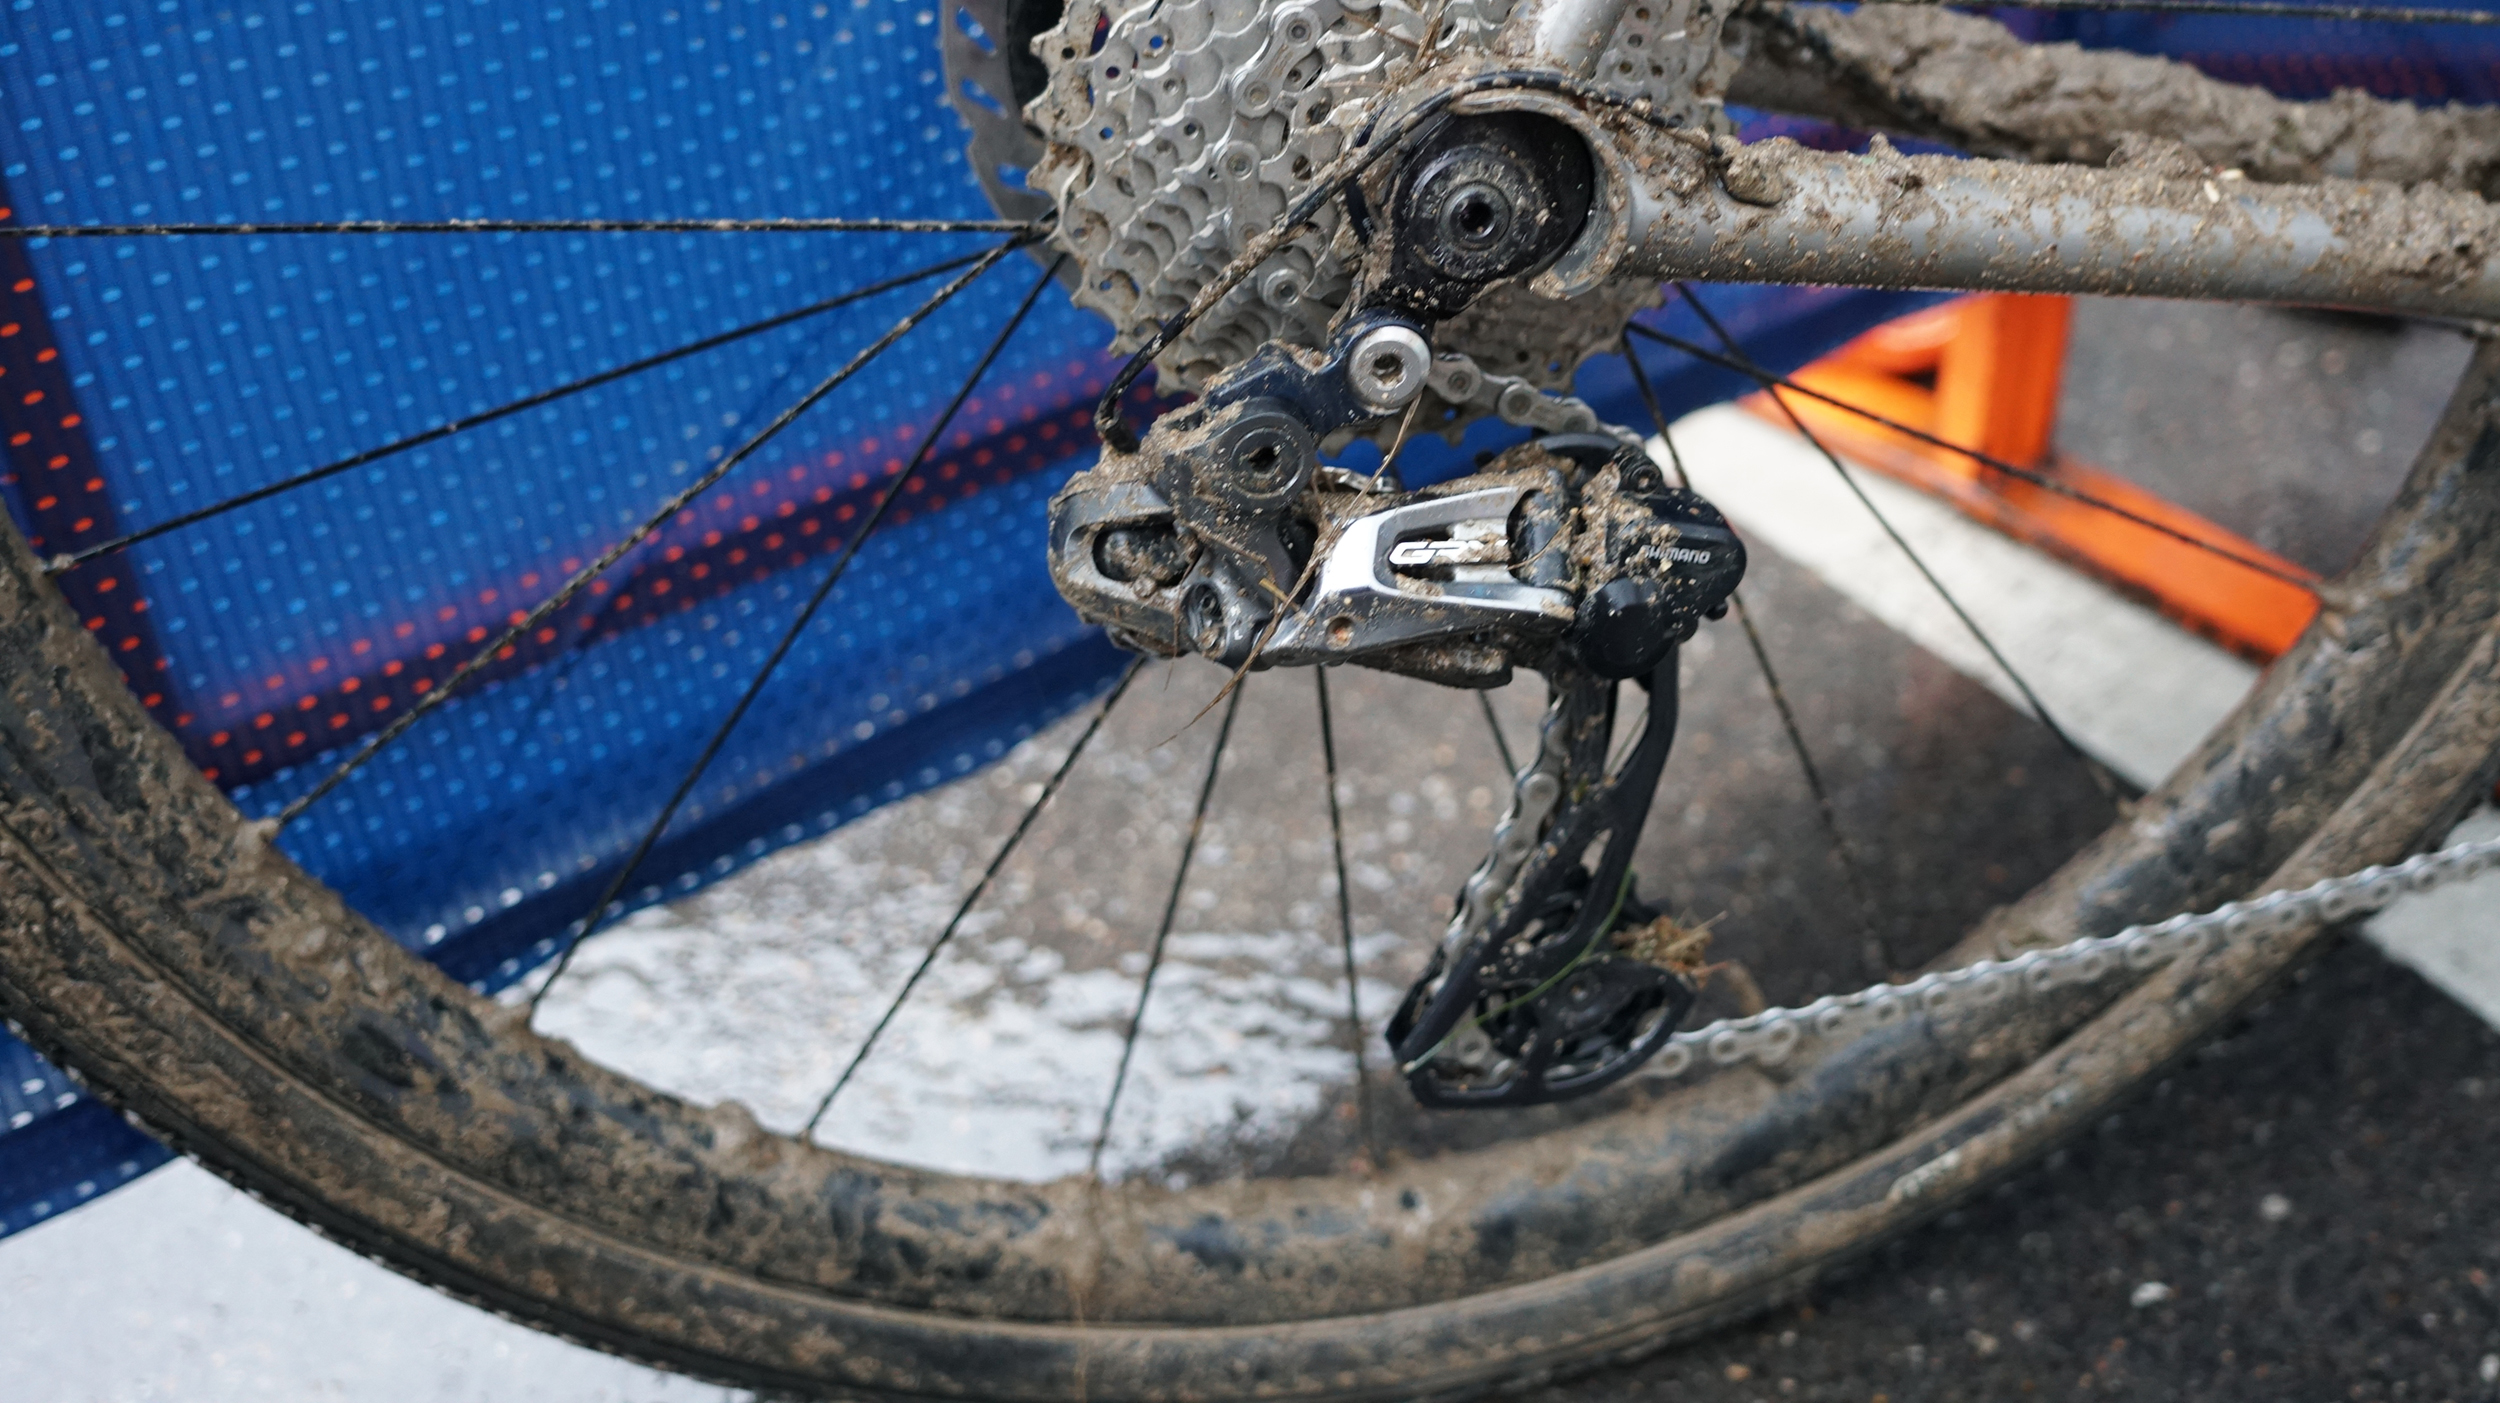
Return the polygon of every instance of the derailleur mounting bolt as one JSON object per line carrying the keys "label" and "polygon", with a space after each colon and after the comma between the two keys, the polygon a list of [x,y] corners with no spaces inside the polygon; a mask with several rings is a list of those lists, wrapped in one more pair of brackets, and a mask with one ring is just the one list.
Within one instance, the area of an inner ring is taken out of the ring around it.
{"label": "derailleur mounting bolt", "polygon": [[1385,412],[1403,408],[1424,390],[1432,368],[1431,349],[1419,333],[1406,325],[1381,325],[1358,338],[1347,357],[1347,378],[1357,397],[1369,408]]}

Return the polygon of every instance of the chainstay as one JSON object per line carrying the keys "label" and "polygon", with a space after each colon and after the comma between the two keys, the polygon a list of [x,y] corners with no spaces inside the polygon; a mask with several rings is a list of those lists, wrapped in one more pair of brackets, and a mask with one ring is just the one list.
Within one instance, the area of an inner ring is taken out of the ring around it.
{"label": "chainstay", "polygon": [[2224,941],[2286,933],[2315,924],[2336,923],[2383,909],[2400,897],[2427,892],[2500,868],[2500,838],[2454,845],[2292,890],[2278,890],[2201,913],[2184,913],[2156,923],[2132,925],[2110,936],[2079,938],[2062,946],[1930,972],[1905,982],[1876,984],[1847,995],[1828,995],[1800,1008],[1775,1008],[1676,1034],[1642,1074],[1650,1079],[1673,1079],[1750,1062],[1777,1067],[1811,1041],[1837,1046],[1882,1029],[1913,1013],[1936,1013],[1966,1004],[1994,1003],[2149,972],[2172,960],[2200,954]]}

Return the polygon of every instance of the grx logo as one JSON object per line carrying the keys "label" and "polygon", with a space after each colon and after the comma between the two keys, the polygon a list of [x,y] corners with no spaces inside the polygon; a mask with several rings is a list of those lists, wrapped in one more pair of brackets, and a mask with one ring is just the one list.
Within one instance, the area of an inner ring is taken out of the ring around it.
{"label": "grx logo", "polygon": [[1507,559],[1508,551],[1502,542],[1457,539],[1435,540],[1417,539],[1399,542],[1391,550],[1388,558],[1392,565],[1411,567],[1501,562]]}

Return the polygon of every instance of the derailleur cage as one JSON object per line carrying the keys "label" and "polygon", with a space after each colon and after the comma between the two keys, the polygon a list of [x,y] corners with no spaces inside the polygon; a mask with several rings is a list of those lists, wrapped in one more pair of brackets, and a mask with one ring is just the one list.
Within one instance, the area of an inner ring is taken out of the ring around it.
{"label": "derailleur cage", "polygon": [[[1643,734],[1619,766],[1560,808],[1508,884],[1507,899],[1495,911],[1471,913],[1466,893],[1448,936],[1389,1024],[1388,1042],[1414,1096],[1428,1108],[1479,1109],[1543,1104],[1587,1095],[1625,1077],[1664,1045],[1693,1005],[1698,991],[1681,973],[1617,950],[1619,934],[1647,925],[1662,914],[1637,900],[1630,864],[1677,727],[1677,660],[1672,645],[1640,683],[1650,694]],[[1617,683],[1578,672],[1554,677],[1559,700],[1541,761],[1560,761],[1560,774],[1601,775],[1612,732]],[[1521,779],[1523,798],[1550,770],[1533,764]],[[1503,833],[1478,876],[1503,863]]]}

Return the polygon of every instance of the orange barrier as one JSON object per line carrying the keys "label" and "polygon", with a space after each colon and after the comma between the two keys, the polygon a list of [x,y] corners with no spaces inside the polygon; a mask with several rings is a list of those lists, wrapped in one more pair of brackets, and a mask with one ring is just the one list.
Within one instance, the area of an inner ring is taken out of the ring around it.
{"label": "orange barrier", "polygon": [[[2054,454],[2051,443],[2071,313],[2069,298],[1994,294],[1966,297],[1875,329],[1791,377],[1813,391],[2044,477],[2197,541],[2305,582],[2315,575],[2186,509],[2100,469]],[[1800,394],[1787,394],[1787,407],[1840,456],[1943,498],[1992,528],[2046,550],[2160,609],[2164,614],[2237,651],[2264,660],[2281,654],[2307,625],[2318,604],[2309,591],[2117,514],[2001,471],[1967,453],[1933,445],[1847,409]],[[1785,426],[1788,416],[1763,393],[1745,399],[1747,409]]]}

